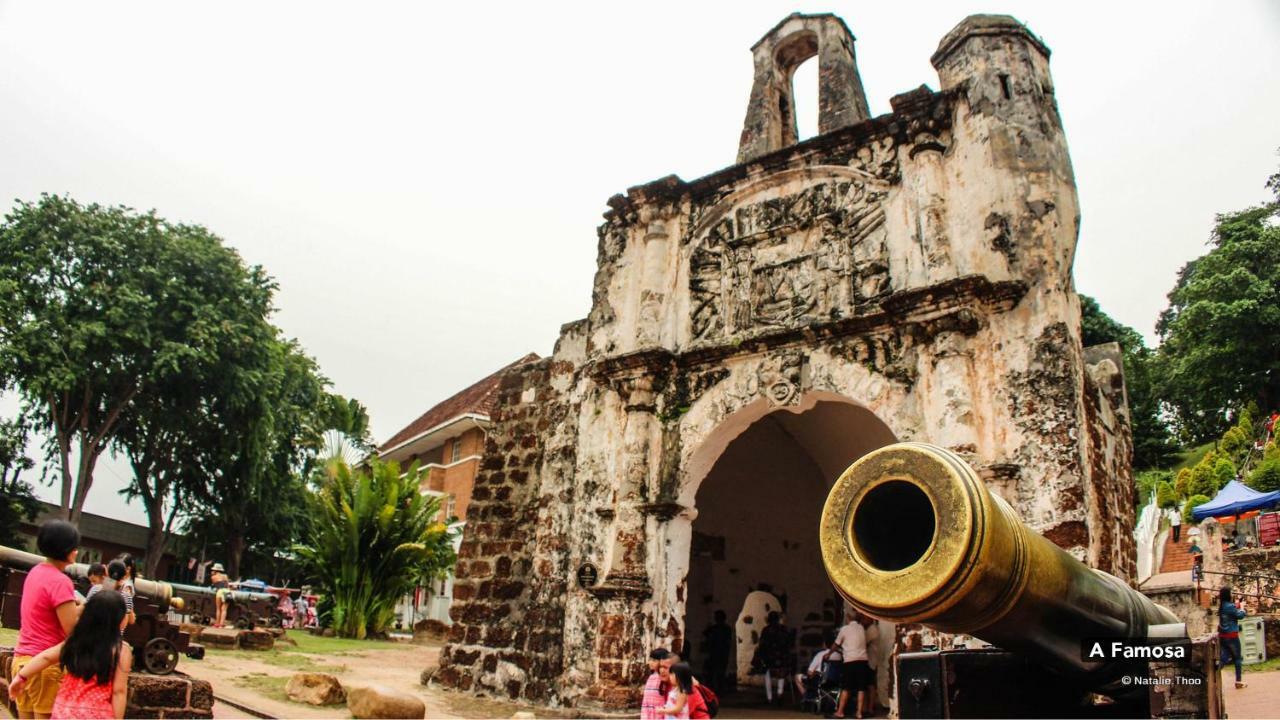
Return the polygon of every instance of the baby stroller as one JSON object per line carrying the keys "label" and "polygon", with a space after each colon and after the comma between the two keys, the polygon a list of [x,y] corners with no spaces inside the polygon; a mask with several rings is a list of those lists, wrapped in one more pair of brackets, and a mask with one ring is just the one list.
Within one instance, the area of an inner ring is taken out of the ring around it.
{"label": "baby stroller", "polygon": [[821,676],[817,682],[806,682],[806,688],[801,703],[802,710],[825,716],[834,713],[837,707],[841,684],[842,660],[825,660],[822,665]]}

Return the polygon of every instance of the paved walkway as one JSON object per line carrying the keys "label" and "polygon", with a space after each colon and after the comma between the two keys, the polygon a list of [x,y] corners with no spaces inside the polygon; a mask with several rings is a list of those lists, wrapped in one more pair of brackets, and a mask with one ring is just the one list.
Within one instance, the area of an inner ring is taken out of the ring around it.
{"label": "paved walkway", "polygon": [[1246,671],[1242,677],[1249,687],[1237,690],[1234,685],[1234,668],[1224,668],[1222,675],[1223,694],[1226,710],[1230,720],[1244,720],[1258,718],[1280,718],[1280,671],[1271,671],[1251,673]]}

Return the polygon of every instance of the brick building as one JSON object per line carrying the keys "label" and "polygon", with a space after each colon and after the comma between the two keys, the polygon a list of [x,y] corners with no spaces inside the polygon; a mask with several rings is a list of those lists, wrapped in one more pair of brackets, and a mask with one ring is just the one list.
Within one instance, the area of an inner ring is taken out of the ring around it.
{"label": "brick building", "polygon": [[[77,525],[82,537],[78,558],[81,563],[107,562],[125,553],[134,555],[141,570],[145,561],[148,530],[146,526],[83,511]],[[28,538],[27,545],[21,549],[36,553],[35,538],[40,525],[48,520],[59,518],[60,506],[42,501],[40,511],[32,521],[21,523],[19,531]],[[182,572],[183,566],[171,552],[165,552],[157,568],[157,578],[172,581],[187,581]],[[171,540],[169,546],[176,544]]]}
{"label": "brick building", "polygon": [[[536,353],[530,353],[432,407],[381,445],[378,451],[380,460],[398,462],[403,470],[416,461],[424,471],[420,488],[423,493],[440,496],[440,520],[447,522],[451,520],[461,526],[465,521],[474,483],[481,461],[500,378],[508,370],[540,359]],[[422,587],[402,602],[400,612],[407,625],[427,617],[449,623],[448,610],[452,592],[452,576],[432,587]]]}

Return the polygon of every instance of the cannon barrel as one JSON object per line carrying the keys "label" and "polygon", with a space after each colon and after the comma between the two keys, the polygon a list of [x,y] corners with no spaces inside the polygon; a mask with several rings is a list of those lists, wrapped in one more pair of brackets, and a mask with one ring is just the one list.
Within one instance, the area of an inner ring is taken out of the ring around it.
{"label": "cannon barrel", "polygon": [[[174,596],[172,586],[167,582],[138,578],[134,582],[135,593],[139,596],[150,599],[157,603],[161,612],[165,612],[171,607],[181,610],[183,606],[182,599]],[[28,571],[45,560],[42,556],[7,547],[0,546],[0,564],[24,571]],[[67,566],[65,572],[76,578],[88,578],[88,565],[83,563],[74,563]]]}
{"label": "cannon barrel", "polygon": [[820,524],[820,542],[826,572],[841,595],[856,608],[873,617],[896,623],[920,623],[943,632],[970,635],[1101,687],[1127,670],[1120,664],[1082,658],[1082,641],[1091,638],[1138,639],[1186,635],[1172,612],[1148,599],[1112,575],[1088,567],[1054,544],[1025,526],[1002,498],[992,495],[962,458],[945,449],[921,443],[901,443],[876,450],[851,465],[836,482],[827,499]]}
{"label": "cannon barrel", "polygon": [[[247,603],[253,601],[266,602],[274,604],[278,601],[277,597],[270,593],[263,593],[241,590],[229,590],[229,599],[233,602]],[[216,590],[211,587],[197,586],[178,583],[170,583],[172,590],[183,594],[200,595],[212,598],[216,595]]]}

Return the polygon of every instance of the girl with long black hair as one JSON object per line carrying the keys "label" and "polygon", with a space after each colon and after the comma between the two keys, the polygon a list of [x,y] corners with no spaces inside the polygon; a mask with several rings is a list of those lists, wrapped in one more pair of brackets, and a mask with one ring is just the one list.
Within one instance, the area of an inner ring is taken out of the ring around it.
{"label": "girl with long black hair", "polygon": [[116,591],[105,590],[97,593],[85,604],[80,618],[65,641],[42,652],[25,665],[15,677],[9,691],[18,690],[35,675],[56,663],[62,668],[63,675],[50,717],[62,720],[85,720],[101,718],[123,718],[125,714],[129,671],[132,665],[132,649],[120,638],[127,621],[125,598]]}
{"label": "girl with long black hair", "polygon": [[679,662],[670,667],[671,685],[667,704],[660,712],[677,720],[689,720],[711,718],[705,702],[695,687],[697,682],[688,663]]}

